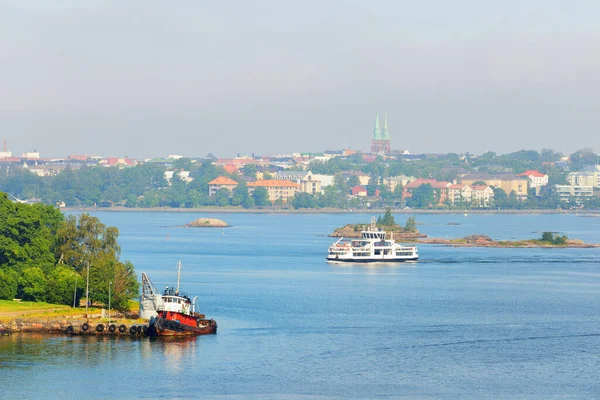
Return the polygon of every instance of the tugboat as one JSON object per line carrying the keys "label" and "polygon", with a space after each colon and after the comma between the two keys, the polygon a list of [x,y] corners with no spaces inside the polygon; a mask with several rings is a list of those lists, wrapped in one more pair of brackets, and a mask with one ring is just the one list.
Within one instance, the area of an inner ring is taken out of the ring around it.
{"label": "tugboat", "polygon": [[395,242],[393,238],[393,231],[390,239],[386,239],[386,231],[378,230],[373,217],[369,230],[361,231],[361,238],[357,239],[344,241],[343,237],[329,247],[328,254],[326,258],[328,262],[349,262],[354,263],[363,262],[367,263],[386,262],[396,262],[415,261],[419,259],[417,246],[407,247]]}
{"label": "tugboat", "polygon": [[217,322],[212,319],[206,319],[205,315],[197,312],[197,296],[192,299],[186,294],[179,290],[181,262],[178,262],[178,271],[177,288],[167,286],[161,294],[152,283],[146,274],[142,271],[142,294],[140,300],[140,318],[149,319],[149,324],[144,333],[148,336],[182,336],[212,334],[217,333]]}

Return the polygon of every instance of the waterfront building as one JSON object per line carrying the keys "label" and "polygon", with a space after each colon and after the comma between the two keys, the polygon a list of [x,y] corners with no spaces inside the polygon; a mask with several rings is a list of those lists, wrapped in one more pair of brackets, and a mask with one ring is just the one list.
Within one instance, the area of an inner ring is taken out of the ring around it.
{"label": "waterfront building", "polygon": [[209,189],[209,196],[213,196],[222,188],[228,189],[231,193],[238,185],[239,183],[230,178],[224,176],[220,176],[213,180],[208,183]]}
{"label": "waterfront building", "polygon": [[575,185],[555,185],[556,191],[562,201],[569,201],[571,198],[580,199],[592,197],[594,194],[594,187],[590,185],[589,186]]}
{"label": "waterfront building", "polygon": [[334,181],[335,177],[334,175],[314,174],[313,175],[313,179],[320,181],[321,189],[321,193],[323,193],[325,187],[334,185]]}
{"label": "waterfront building", "polygon": [[571,186],[587,186],[600,187],[600,171],[597,170],[595,171],[591,169],[587,169],[583,171],[572,172],[567,176],[567,180]]}
{"label": "waterfront building", "polygon": [[469,203],[472,199],[472,194],[473,190],[472,190],[471,186],[464,184],[453,184],[447,187],[448,193],[448,198],[452,204]]}
{"label": "waterfront building", "polygon": [[407,176],[401,175],[402,176],[387,177],[383,178],[383,184],[387,187],[389,191],[393,192],[398,185],[401,185],[402,187],[406,186],[409,182],[416,180],[416,178],[411,176]]}
{"label": "waterfront building", "polygon": [[275,176],[277,180],[288,180],[296,183],[300,185],[300,191],[306,193],[313,194],[322,193],[322,187],[320,179],[316,176],[310,171],[298,170],[283,170],[277,172]]}
{"label": "waterfront building", "polygon": [[528,190],[528,178],[524,176],[520,176],[510,173],[492,173],[473,172],[460,179],[460,183],[471,185],[475,184],[477,182],[483,182],[488,186],[492,186],[504,190],[508,197],[513,190],[515,193],[518,200],[524,200],[527,198]]}
{"label": "waterfront building", "polygon": [[528,170],[516,176],[526,176],[529,180],[529,187],[534,188],[538,188],[544,186],[548,184],[548,175],[540,172],[536,170]]}
{"label": "waterfront building", "polygon": [[257,180],[257,181],[247,183],[248,189],[250,194],[258,187],[263,187],[267,190],[268,198],[271,202],[274,202],[281,199],[285,203],[295,196],[300,190],[300,184],[287,180]]}
{"label": "waterfront building", "polygon": [[443,181],[438,181],[434,179],[424,179],[420,178],[410,182],[404,186],[403,190],[403,194],[402,198],[404,199],[412,196],[412,191],[417,188],[428,183],[438,195],[439,202],[438,200],[439,205],[443,205],[448,197],[448,189],[451,183]]}
{"label": "waterfront building", "polygon": [[485,207],[489,206],[490,202],[494,196],[494,192],[492,188],[488,186],[484,185],[471,185],[472,191],[471,202],[475,204],[476,206]]}
{"label": "waterfront building", "polygon": [[540,188],[548,184],[548,175],[540,172],[536,170],[528,170],[523,173],[516,176],[523,176],[529,178],[529,187],[534,188],[537,196],[539,195]]}

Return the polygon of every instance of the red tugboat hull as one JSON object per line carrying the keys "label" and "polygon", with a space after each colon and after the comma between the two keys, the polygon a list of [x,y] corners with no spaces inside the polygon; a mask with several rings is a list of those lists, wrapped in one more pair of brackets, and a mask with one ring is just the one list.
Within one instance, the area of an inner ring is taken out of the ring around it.
{"label": "red tugboat hull", "polygon": [[189,336],[209,334],[216,334],[217,330],[217,322],[212,319],[207,319],[199,315],[189,315],[177,312],[166,311],[161,313],[155,318],[151,319],[150,323],[146,332],[146,336]]}

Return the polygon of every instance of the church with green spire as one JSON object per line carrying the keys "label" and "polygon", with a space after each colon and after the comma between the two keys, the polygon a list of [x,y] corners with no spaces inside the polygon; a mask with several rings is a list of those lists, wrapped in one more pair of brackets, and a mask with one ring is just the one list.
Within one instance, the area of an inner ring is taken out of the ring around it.
{"label": "church with green spire", "polygon": [[388,130],[387,117],[388,116],[384,115],[384,120],[383,129],[380,129],[379,118],[379,113],[377,112],[371,146],[371,153],[378,155],[389,155],[391,151],[389,131]]}

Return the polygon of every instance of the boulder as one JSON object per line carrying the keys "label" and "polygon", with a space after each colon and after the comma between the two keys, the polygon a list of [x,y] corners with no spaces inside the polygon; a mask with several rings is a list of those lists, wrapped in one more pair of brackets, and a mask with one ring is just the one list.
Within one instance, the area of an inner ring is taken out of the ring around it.
{"label": "boulder", "polygon": [[206,228],[217,227],[217,228],[221,227],[222,228],[231,226],[225,222],[221,220],[213,218],[200,218],[185,225],[185,227],[195,227]]}

